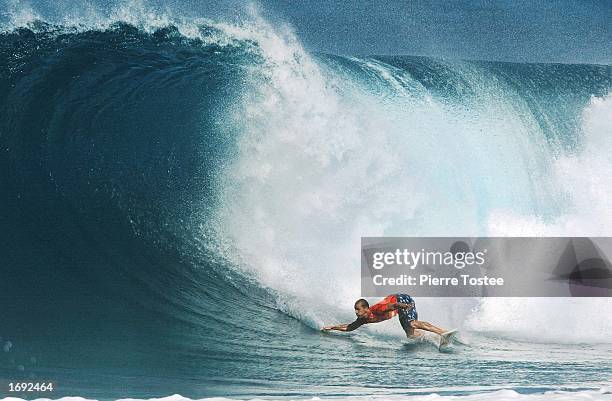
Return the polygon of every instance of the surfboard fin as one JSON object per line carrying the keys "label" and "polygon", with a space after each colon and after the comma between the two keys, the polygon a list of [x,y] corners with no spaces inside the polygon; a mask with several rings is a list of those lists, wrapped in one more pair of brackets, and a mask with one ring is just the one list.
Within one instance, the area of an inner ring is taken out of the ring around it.
{"label": "surfboard fin", "polygon": [[451,344],[453,339],[458,332],[458,330],[454,329],[449,331],[445,332],[440,335],[440,341],[438,349],[441,351],[447,348]]}

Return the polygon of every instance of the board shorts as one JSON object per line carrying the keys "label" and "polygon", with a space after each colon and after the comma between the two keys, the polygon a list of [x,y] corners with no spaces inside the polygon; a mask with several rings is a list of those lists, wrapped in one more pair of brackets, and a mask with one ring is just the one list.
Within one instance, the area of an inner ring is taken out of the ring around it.
{"label": "board shorts", "polygon": [[[398,309],[398,316],[403,329],[406,331],[411,331],[412,329],[409,323],[414,320],[418,320],[418,314],[416,310],[416,306],[412,306],[414,307],[407,310],[405,309]],[[405,294],[397,294],[396,296],[397,302],[409,304],[414,303],[414,301],[409,295]]]}

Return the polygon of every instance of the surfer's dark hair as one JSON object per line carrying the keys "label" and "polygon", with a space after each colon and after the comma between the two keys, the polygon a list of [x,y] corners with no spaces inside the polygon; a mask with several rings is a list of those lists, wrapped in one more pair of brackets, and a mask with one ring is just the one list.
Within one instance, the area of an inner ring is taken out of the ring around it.
{"label": "surfer's dark hair", "polygon": [[366,300],[362,298],[362,299],[357,300],[355,303],[355,308],[360,307],[369,308],[369,304]]}

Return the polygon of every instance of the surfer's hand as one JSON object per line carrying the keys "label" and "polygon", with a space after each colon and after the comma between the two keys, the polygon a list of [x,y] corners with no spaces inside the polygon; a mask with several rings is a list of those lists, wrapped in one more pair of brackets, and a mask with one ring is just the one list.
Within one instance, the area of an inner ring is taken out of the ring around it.
{"label": "surfer's hand", "polygon": [[399,308],[406,309],[410,309],[414,306],[411,304],[400,303],[397,305],[401,307]]}
{"label": "surfer's hand", "polygon": [[330,326],[325,326],[327,327],[324,327],[320,330],[323,331],[328,331],[332,330],[332,327]]}

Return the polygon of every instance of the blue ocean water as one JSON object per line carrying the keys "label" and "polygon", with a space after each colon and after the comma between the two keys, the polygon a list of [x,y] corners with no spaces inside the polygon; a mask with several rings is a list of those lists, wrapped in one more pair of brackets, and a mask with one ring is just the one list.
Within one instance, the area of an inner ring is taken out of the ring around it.
{"label": "blue ocean water", "polygon": [[612,67],[604,65],[536,64],[446,60],[412,56],[349,57],[305,52],[294,34],[277,30],[263,20],[234,25],[207,21],[136,21],[125,18],[89,24],[57,25],[34,19],[6,28],[0,39],[0,178],[1,196],[0,380],[52,380],[58,384],[51,398],[71,396],[100,399],[161,397],[176,394],[191,398],[408,398],[435,393],[443,397],[464,395],[474,399],[610,399],[612,364],[610,302],[606,299],[416,299],[421,319],[460,329],[462,343],[441,354],[431,342],[408,343],[395,320],[344,335],[320,333],[322,325],[352,320],[352,303],[359,295],[358,242],[362,235],[609,235]]}

